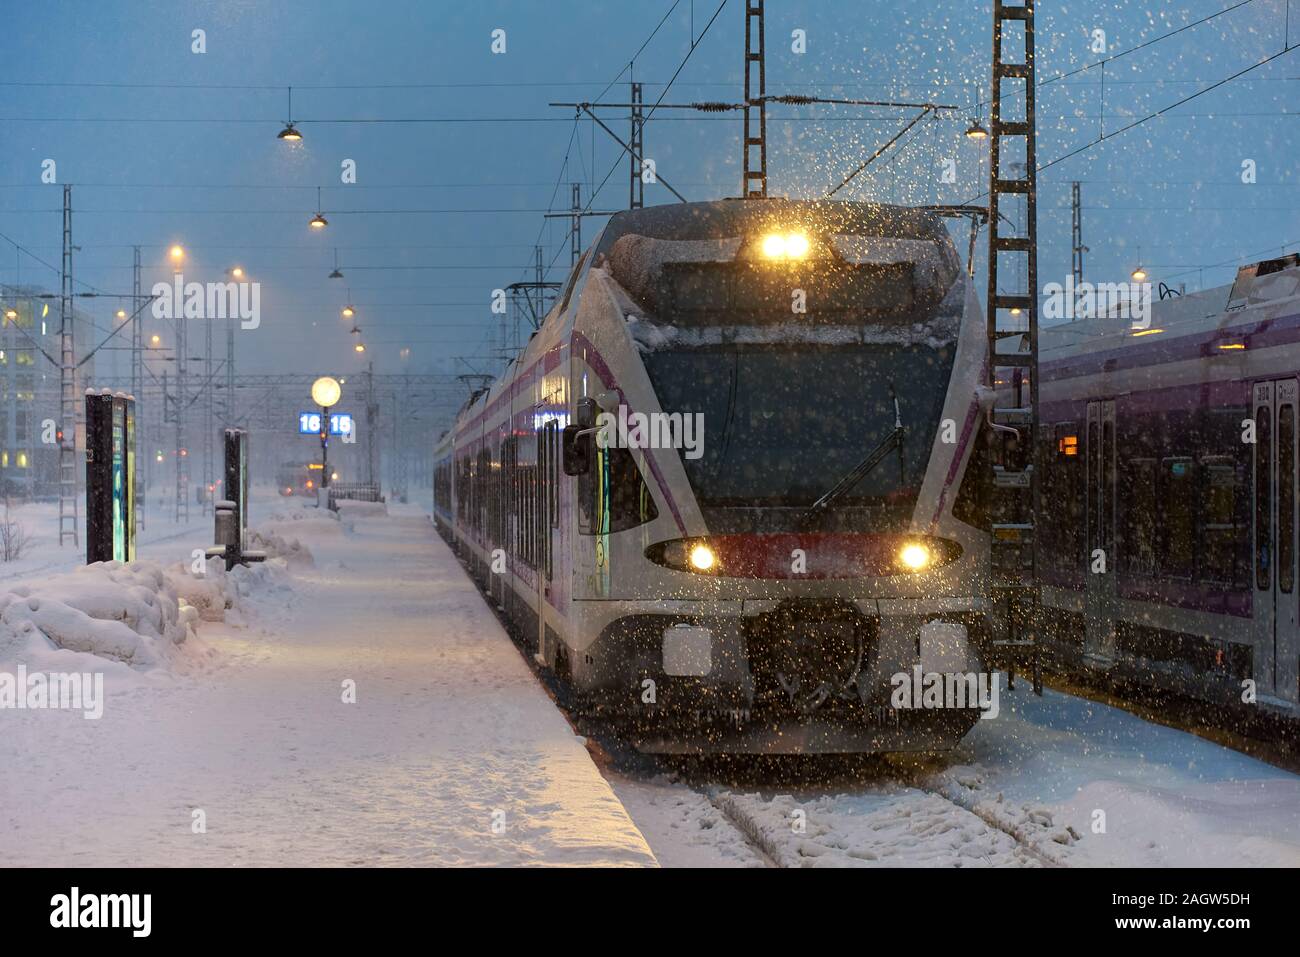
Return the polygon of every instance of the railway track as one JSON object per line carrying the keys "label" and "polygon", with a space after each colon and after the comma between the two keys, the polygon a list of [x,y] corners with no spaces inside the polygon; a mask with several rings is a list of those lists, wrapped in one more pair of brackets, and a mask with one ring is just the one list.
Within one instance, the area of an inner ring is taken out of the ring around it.
{"label": "railway track", "polygon": [[[491,609],[539,683],[586,745],[601,772],[647,783],[669,773],[683,792],[711,805],[744,840],[757,860],[770,867],[802,867],[842,857],[845,864],[895,863],[1067,867],[1064,856],[1043,845],[1051,842],[1051,824],[995,801],[983,800],[948,769],[833,755],[795,758],[700,759],[649,755],[637,750],[606,720],[592,718],[577,707],[566,686],[540,666],[502,610],[482,594],[464,562],[457,556],[468,579]],[[797,799],[779,790],[789,787],[803,795]]]}

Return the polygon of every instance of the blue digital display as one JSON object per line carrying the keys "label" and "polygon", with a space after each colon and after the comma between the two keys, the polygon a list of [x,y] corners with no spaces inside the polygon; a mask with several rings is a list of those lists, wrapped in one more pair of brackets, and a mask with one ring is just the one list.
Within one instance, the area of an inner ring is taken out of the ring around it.
{"label": "blue digital display", "polygon": [[[330,413],[329,418],[329,434],[339,436],[352,434],[354,426],[353,416],[349,413]],[[318,412],[301,412],[298,417],[298,434],[319,435],[321,431],[322,415]]]}

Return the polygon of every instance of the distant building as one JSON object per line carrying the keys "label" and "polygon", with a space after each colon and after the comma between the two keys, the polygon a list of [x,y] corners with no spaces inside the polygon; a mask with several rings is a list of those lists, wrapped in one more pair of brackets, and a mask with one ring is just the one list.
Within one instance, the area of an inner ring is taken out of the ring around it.
{"label": "distant building", "polygon": [[[42,287],[0,285],[0,494],[25,498],[50,498],[58,496],[58,442],[45,443],[48,422],[60,429],[60,376],[59,361],[60,304],[58,298],[44,298],[51,293]],[[74,345],[78,360],[103,337],[92,317],[74,307]],[[94,377],[93,358],[75,372],[79,423],[84,413],[80,399],[86,383]],[[84,445],[79,428],[77,433],[78,461]]]}

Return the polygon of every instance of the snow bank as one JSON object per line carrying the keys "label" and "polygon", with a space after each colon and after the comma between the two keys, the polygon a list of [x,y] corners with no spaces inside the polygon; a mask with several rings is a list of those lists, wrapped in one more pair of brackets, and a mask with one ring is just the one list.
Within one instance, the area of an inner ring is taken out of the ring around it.
{"label": "snow bank", "polygon": [[[177,648],[193,637],[193,627],[203,608],[218,601],[207,588],[175,587],[184,576],[157,563],[144,561],[128,564],[109,561],[76,568],[73,572],[19,585],[0,596],[0,659],[28,662],[44,657],[41,653],[60,649],[118,662],[140,672],[165,667],[182,658],[204,657],[201,651],[196,655],[178,653]],[[183,590],[199,601],[198,606],[181,595]],[[224,599],[219,608],[224,613]]]}
{"label": "snow bank", "polygon": [[[54,667],[56,660],[82,668],[103,668],[106,662],[114,662],[136,672],[189,672],[203,667],[215,658],[215,653],[195,637],[199,621],[223,622],[228,609],[282,571],[283,564],[241,566],[228,573],[219,558],[203,562],[197,575],[189,563],[166,565],[153,561],[103,562],[79,567],[70,572],[16,585],[0,596],[0,661]],[[60,652],[93,656],[98,662],[70,662]]]}
{"label": "snow bank", "polygon": [[249,530],[249,539],[247,547],[252,550],[260,550],[265,552],[268,559],[282,559],[289,568],[305,568],[314,566],[314,557],[312,552],[296,538],[284,538],[272,528],[264,526]]}

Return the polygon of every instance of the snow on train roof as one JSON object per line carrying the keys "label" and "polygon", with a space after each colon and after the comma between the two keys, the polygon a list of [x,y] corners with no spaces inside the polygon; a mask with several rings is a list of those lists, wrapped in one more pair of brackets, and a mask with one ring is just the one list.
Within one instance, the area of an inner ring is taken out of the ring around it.
{"label": "snow on train roof", "polygon": [[751,234],[767,228],[786,227],[795,224],[825,232],[948,242],[948,234],[941,218],[931,211],[891,205],[853,202],[770,199],[766,200],[732,200],[671,204],[619,212],[611,217],[601,236],[596,252],[607,255],[617,240],[627,234],[637,234],[654,239],[685,241],[692,240],[714,240]]}
{"label": "snow on train roof", "polygon": [[1151,302],[1149,319],[1144,328],[1137,328],[1127,315],[1112,313],[1042,326],[1040,348],[1044,359],[1128,346],[1137,347],[1151,342],[1153,336],[1164,338],[1230,328],[1237,325],[1258,321],[1262,311],[1280,315],[1289,305],[1292,310],[1300,306],[1300,266],[1281,269],[1256,278],[1252,270],[1268,263],[1257,263],[1241,267],[1234,283]]}

